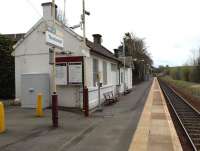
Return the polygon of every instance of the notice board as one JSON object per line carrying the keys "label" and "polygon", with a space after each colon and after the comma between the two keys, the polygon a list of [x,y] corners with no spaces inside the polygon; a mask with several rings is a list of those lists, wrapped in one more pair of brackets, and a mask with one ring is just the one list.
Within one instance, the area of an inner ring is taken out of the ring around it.
{"label": "notice board", "polygon": [[56,64],[56,84],[59,85],[67,85],[67,64],[65,63],[61,63],[63,64]]}
{"label": "notice board", "polygon": [[83,79],[83,69],[82,62],[69,62],[67,63],[62,63],[56,64],[56,84],[59,85],[80,85],[84,82],[82,81]]}
{"label": "notice board", "polygon": [[82,79],[83,81],[82,75],[83,77],[82,72],[83,72],[82,67],[82,63],[80,62],[69,62],[68,65],[68,83],[71,84],[82,84]]}

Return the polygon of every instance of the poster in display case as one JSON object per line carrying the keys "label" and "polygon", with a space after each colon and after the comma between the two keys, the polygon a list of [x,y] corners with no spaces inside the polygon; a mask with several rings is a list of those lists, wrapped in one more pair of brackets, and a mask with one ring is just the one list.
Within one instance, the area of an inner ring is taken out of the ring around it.
{"label": "poster in display case", "polygon": [[59,63],[61,64],[56,64],[56,84],[59,85],[67,85],[67,64],[65,63]]}
{"label": "poster in display case", "polygon": [[82,63],[80,62],[72,62],[68,63],[68,83],[71,84],[82,84],[82,79],[83,81],[82,75],[83,77],[82,71],[83,73],[82,68]]}

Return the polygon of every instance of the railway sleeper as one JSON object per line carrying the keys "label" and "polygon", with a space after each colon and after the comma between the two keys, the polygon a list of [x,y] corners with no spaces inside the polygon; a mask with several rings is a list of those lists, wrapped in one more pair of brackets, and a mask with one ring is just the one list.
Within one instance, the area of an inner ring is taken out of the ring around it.
{"label": "railway sleeper", "polygon": [[196,144],[196,149],[199,151],[200,151],[200,144],[198,144],[197,146]]}
{"label": "railway sleeper", "polygon": [[198,126],[187,126],[186,129],[187,127],[187,131],[198,131],[196,132],[200,131],[200,127]]}
{"label": "railway sleeper", "polygon": [[190,133],[188,134],[192,137],[190,138],[200,138],[200,134],[194,133]]}
{"label": "railway sleeper", "polygon": [[200,145],[200,138],[192,138],[192,140],[195,146]]}
{"label": "railway sleeper", "polygon": [[200,121],[199,117],[193,118],[195,117],[182,117],[183,120],[195,121],[199,121],[200,123]]}
{"label": "railway sleeper", "polygon": [[198,133],[199,132],[200,134],[200,127],[198,128],[188,128],[188,130],[187,131],[192,133],[195,132],[193,133]]}
{"label": "railway sleeper", "polygon": [[178,112],[179,117],[184,118],[184,117],[195,118],[200,118],[200,116],[198,116],[194,114],[189,114],[187,113],[183,114],[185,113],[180,113]]}
{"label": "railway sleeper", "polygon": [[190,114],[194,115],[192,114],[196,115],[197,114],[193,112],[195,111],[190,110],[192,111],[188,111],[187,109],[177,109],[176,107],[176,111],[177,111],[184,114],[187,113],[185,114]]}
{"label": "railway sleeper", "polygon": [[186,128],[193,127],[200,127],[200,124],[190,123],[184,123],[183,121],[184,126],[188,127]]}
{"label": "railway sleeper", "polygon": [[195,120],[185,119],[181,119],[182,123],[193,123],[195,126],[196,124],[199,125],[199,124],[196,123],[199,123],[199,120]]}

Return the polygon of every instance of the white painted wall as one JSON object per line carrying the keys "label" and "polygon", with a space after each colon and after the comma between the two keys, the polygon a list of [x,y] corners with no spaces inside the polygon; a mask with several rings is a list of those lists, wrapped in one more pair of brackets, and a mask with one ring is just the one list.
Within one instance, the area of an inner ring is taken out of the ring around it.
{"label": "white painted wall", "polygon": [[[132,89],[132,69],[130,68],[125,68],[125,84],[126,88],[131,89]],[[122,73],[124,76],[124,69],[122,66],[120,69],[120,85],[119,89],[120,93],[123,93],[124,91],[124,82],[122,82],[121,77]]]}
{"label": "white painted wall", "polygon": [[[52,46],[47,45],[45,39],[45,35],[44,31],[46,31],[47,27],[45,23],[41,22],[35,30],[28,35],[18,47],[16,47],[14,55],[15,55],[15,78],[16,98],[21,98],[21,85],[21,75],[25,73],[49,73],[51,77],[51,68],[49,64],[49,48]],[[79,88],[75,87],[66,87],[60,88],[62,87],[58,86],[58,94],[60,94],[59,106],[60,105],[62,105],[71,107],[75,107],[80,106],[80,99],[76,97],[79,95]],[[82,47],[81,43],[79,39],[72,35],[71,31],[67,32],[59,25],[57,25],[57,29],[58,29],[60,33],[65,33],[63,34],[64,44],[64,50],[71,51],[73,54],[73,56],[78,56],[82,54]],[[88,58],[88,64],[90,67],[90,61]],[[86,51],[89,51],[88,47]],[[66,98],[70,98],[71,99],[66,99]],[[58,49],[55,51],[59,51]],[[79,102],[76,101],[78,100]]]}
{"label": "white painted wall", "polygon": [[130,68],[127,69],[127,74],[128,78],[127,79],[127,83],[128,89],[132,89],[133,85],[132,87],[132,69]]}
{"label": "white painted wall", "polygon": [[[97,106],[98,104],[98,87],[94,87],[93,84],[93,58],[98,59],[98,65],[101,78],[100,81],[103,82],[103,62],[105,61],[107,64],[107,84],[102,86],[100,92],[101,102],[105,101],[104,98],[103,94],[106,92],[111,91],[113,91],[114,96],[116,93],[116,85],[118,84],[117,81],[117,75],[119,71],[114,71],[116,72],[111,71],[111,63],[118,65],[117,64],[115,61],[110,61],[112,60],[108,59],[93,55],[91,55],[90,59],[89,57],[90,62],[88,67],[87,70],[88,71],[87,74],[90,80],[88,87],[89,103],[89,108],[91,109]],[[81,108],[82,106],[82,101],[81,103]],[[82,91],[81,94],[79,95],[82,95]]]}
{"label": "white painted wall", "polygon": [[49,59],[48,54],[43,54],[39,55],[32,55],[16,56],[15,59],[15,82],[16,94],[16,98],[20,98],[21,96],[21,76],[22,74],[33,73],[49,73],[50,69],[50,67],[48,63],[50,61],[48,61]]}
{"label": "white painted wall", "polygon": [[59,106],[68,107],[80,107],[80,87],[74,86],[57,86],[58,98]]}

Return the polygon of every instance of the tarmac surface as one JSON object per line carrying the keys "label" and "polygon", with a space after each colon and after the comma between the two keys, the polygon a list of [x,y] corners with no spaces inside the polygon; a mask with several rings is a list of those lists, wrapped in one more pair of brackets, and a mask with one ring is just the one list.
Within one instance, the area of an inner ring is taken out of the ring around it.
{"label": "tarmac surface", "polygon": [[35,117],[35,110],[29,109],[22,109],[19,107],[10,107],[6,108],[6,132],[0,135],[0,151],[128,151],[133,135],[137,127],[138,122],[148,95],[149,91],[152,81],[148,81],[137,85],[135,89],[129,94],[120,97],[120,101],[115,104],[108,106],[103,107],[103,112],[93,112],[89,118],[85,118],[83,114],[71,112],[63,111],[59,111],[59,128],[55,129],[51,127],[51,110],[45,110],[45,116],[41,118]]}

